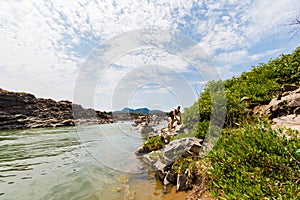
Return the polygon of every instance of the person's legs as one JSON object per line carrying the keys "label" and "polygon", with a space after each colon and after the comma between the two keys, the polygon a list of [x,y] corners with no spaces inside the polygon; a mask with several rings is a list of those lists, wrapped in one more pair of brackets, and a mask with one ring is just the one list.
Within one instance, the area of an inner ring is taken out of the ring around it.
{"label": "person's legs", "polygon": [[174,119],[170,117],[168,118],[169,120],[168,128],[170,132],[173,126],[174,120]]}

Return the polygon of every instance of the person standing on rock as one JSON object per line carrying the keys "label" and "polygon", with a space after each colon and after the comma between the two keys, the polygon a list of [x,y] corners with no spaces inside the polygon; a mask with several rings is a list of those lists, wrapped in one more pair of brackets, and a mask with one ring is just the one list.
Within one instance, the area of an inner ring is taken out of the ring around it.
{"label": "person standing on rock", "polygon": [[178,124],[182,123],[181,122],[181,117],[180,106],[177,107],[177,108],[173,110],[168,113],[168,119],[169,123],[168,125],[168,129],[170,132],[173,127],[174,121],[178,121]]}

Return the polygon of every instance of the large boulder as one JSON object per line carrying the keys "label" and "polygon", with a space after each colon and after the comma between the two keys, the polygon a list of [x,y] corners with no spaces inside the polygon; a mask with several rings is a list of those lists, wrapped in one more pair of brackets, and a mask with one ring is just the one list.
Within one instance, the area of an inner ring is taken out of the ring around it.
{"label": "large boulder", "polygon": [[[169,165],[182,156],[183,154],[188,153],[190,154],[194,152],[200,151],[201,144],[202,140],[197,138],[181,138],[183,139],[178,139],[173,141],[166,145],[163,149],[151,152],[142,156],[142,159],[148,164],[155,170],[161,170],[165,167]],[[194,146],[200,147],[197,151],[196,149],[198,149]]]}
{"label": "large boulder", "polygon": [[164,149],[164,158],[165,162],[170,163],[174,162],[174,161],[186,152],[190,150],[194,143],[197,139],[195,138],[184,138],[176,140],[175,140],[166,145]]}
{"label": "large boulder", "polygon": [[300,107],[300,88],[297,88],[297,89],[293,91],[289,91],[284,93],[281,98],[276,98],[272,99],[268,105],[264,107],[263,111],[262,111],[261,115],[265,117],[269,117],[271,119],[282,116],[287,116],[285,115],[293,114],[296,109]]}
{"label": "large boulder", "polygon": [[296,93],[287,97],[289,97],[289,99],[287,99],[288,103],[288,106],[292,108],[299,107],[300,107],[300,94],[298,93]]}
{"label": "large boulder", "polygon": [[300,132],[300,116],[292,114],[291,115],[283,116],[276,118],[272,119],[272,128],[275,129],[282,127],[289,129],[299,130]]}

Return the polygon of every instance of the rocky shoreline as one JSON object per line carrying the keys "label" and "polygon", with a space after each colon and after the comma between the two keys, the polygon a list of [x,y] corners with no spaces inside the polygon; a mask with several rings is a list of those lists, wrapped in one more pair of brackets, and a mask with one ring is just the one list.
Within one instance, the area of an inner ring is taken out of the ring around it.
{"label": "rocky shoreline", "polygon": [[[148,141],[155,136],[159,142],[160,140],[164,144],[153,150],[149,149],[145,142],[140,148],[135,151],[136,156],[149,166],[151,170],[154,170],[156,176],[163,184],[165,188],[169,188],[170,185],[175,185],[178,191],[192,189],[194,183],[190,180],[189,175],[190,172],[187,170],[181,173],[175,172],[173,169],[177,161],[183,158],[197,158],[203,151],[203,140],[197,138],[185,137],[170,142],[170,138],[179,134],[184,134],[184,132],[189,132],[181,125],[177,125],[176,122],[174,130],[170,131],[166,128],[162,128],[159,130],[155,130],[151,127],[147,129],[148,135]],[[283,91],[277,97],[273,99],[266,105],[258,105],[253,108],[253,115],[269,119],[273,129],[283,128],[288,129],[300,130],[300,86],[290,84],[283,86]],[[144,122],[136,120],[133,124],[135,126],[148,126]],[[247,97],[242,97],[241,103],[245,101],[251,102],[251,99]]]}
{"label": "rocky shoreline", "polygon": [[18,92],[11,92],[0,88],[0,130],[34,128],[49,127],[72,126],[79,124],[101,124],[112,123],[116,121],[114,121],[112,113],[103,112],[92,109],[84,109],[81,105],[75,104],[67,100],[58,101],[58,102],[51,99],[37,98],[33,95],[28,93]]}
{"label": "rocky shoreline", "polygon": [[[188,190],[192,188],[192,184],[189,184],[190,180],[188,177],[189,172],[187,171],[182,174],[179,174],[171,169],[176,161],[181,158],[185,158],[191,156],[195,157],[199,157],[200,152],[203,150],[202,147],[203,140],[196,138],[192,137],[188,137],[174,140],[170,142],[170,138],[179,134],[184,134],[185,128],[175,122],[174,130],[173,128],[172,131],[168,131],[167,127],[162,128],[158,130],[154,130],[151,126],[148,126],[152,129],[148,129],[148,140],[151,138],[157,138],[157,140],[162,142],[163,144],[162,148],[159,147],[157,150],[152,150],[148,148],[145,144],[138,148],[135,153],[138,158],[148,165],[151,171],[155,171],[155,176],[163,183],[165,190],[169,190],[171,185],[176,185],[177,191]],[[145,123],[140,122],[142,128]],[[137,121],[133,123],[136,125]]]}
{"label": "rocky shoreline", "polygon": [[149,130],[150,126],[157,125],[166,118],[166,114],[162,112],[149,114],[129,113],[117,112],[119,113],[100,111],[89,108],[84,108],[80,105],[67,100],[55,101],[51,99],[39,98],[35,97],[33,94],[21,92],[12,92],[0,88],[0,130],[24,129],[29,128],[57,127],[66,126],[97,124],[103,124],[114,123],[120,121],[133,121],[133,126],[139,128],[142,132]]}
{"label": "rocky shoreline", "polygon": [[[170,138],[188,131],[181,125],[175,124],[175,128],[170,133],[165,127],[158,130],[153,128],[167,119],[165,113],[149,115],[143,115],[128,113],[121,113],[103,112],[92,109],[86,109],[79,105],[66,100],[56,102],[51,99],[36,98],[34,95],[26,93],[11,92],[0,88],[0,130],[48,127],[71,126],[85,124],[103,124],[132,120],[132,126],[139,130],[141,134],[146,134],[148,139],[153,137],[157,137],[165,145],[161,148],[153,150],[147,149],[144,145],[137,149],[136,154],[142,161],[148,164],[151,169],[155,171],[156,177],[161,180],[166,189],[170,185],[176,185],[178,191],[191,189],[192,185],[188,183],[189,172],[186,171],[181,174],[175,173],[171,168],[177,160],[181,158],[185,158],[189,156],[196,157],[203,151],[202,146],[203,141],[196,138],[183,138],[171,141]],[[252,108],[253,114],[270,120],[273,128],[276,129],[280,127],[290,128],[300,130],[300,87],[295,85],[284,85],[282,92],[267,105],[258,105]],[[251,99],[247,97],[242,97],[241,103],[245,101],[251,103]]]}

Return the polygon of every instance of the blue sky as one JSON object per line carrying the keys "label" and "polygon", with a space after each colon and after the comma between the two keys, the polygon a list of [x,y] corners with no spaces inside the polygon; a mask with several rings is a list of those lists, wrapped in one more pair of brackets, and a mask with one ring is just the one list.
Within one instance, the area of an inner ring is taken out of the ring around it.
{"label": "blue sky", "polygon": [[[88,107],[94,107],[101,110],[116,110],[126,106],[135,107],[146,106],[153,109],[169,110],[179,104],[185,107],[191,105],[195,100],[198,92],[210,78],[219,78],[226,79],[245,71],[249,71],[251,67],[275,57],[283,53],[291,53],[299,44],[300,36],[293,36],[293,27],[287,26],[294,18],[300,15],[300,5],[298,0],[247,0],[243,1],[231,0],[213,0],[209,1],[199,0],[173,1],[165,0],[151,1],[71,1],[16,1],[0,1],[0,87],[8,90],[29,92],[34,94],[38,97],[51,98],[56,100],[69,99]],[[134,33],[144,29],[153,29],[166,33],[170,33],[170,37],[174,37],[173,33],[180,34],[189,39],[180,41],[168,38],[160,39],[159,45],[153,47],[151,39],[147,38],[147,43],[136,45],[134,39],[143,40],[143,36],[128,39],[129,42],[119,41],[125,35],[134,37]],[[109,58],[109,65],[103,66],[95,61]],[[182,48],[176,54],[171,44],[172,41]],[[200,65],[200,73],[194,67],[196,60],[200,56],[202,60],[196,62]],[[117,45],[125,45],[127,52],[118,51]],[[204,70],[210,71],[214,76],[206,76]],[[171,46],[164,48],[165,40]],[[96,65],[102,69],[94,70]],[[208,59],[210,63],[202,63]],[[187,44],[192,41],[192,46]]]}

